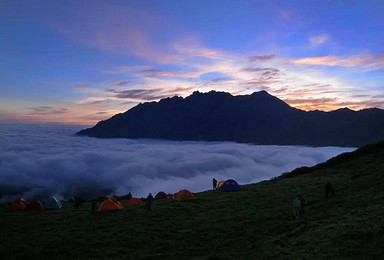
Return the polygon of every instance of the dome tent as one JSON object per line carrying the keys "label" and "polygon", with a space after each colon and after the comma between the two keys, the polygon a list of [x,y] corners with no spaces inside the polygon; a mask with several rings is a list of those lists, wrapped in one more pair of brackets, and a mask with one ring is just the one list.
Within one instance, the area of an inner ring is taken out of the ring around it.
{"label": "dome tent", "polygon": [[223,180],[219,181],[219,182],[217,186],[218,189],[222,188],[221,187],[225,182],[226,181]]}
{"label": "dome tent", "polygon": [[48,209],[58,209],[63,207],[62,203],[56,198],[52,196],[52,198],[51,196],[48,200],[47,199],[44,203],[45,208]]}
{"label": "dome tent", "polygon": [[121,202],[118,201],[116,197],[112,196],[113,197],[108,198],[117,204],[120,208],[123,208],[124,207]]}
{"label": "dome tent", "polygon": [[183,189],[185,190],[180,190],[180,191],[174,194],[172,198],[177,201],[183,201],[194,200],[195,198],[195,197],[190,191]]}
{"label": "dome tent", "polygon": [[27,208],[28,202],[27,202],[23,199],[19,199],[15,201],[11,204],[10,208],[12,212],[13,211],[20,210],[25,210]]}
{"label": "dome tent", "polygon": [[98,210],[98,212],[106,211],[110,211],[121,210],[123,207],[121,203],[117,203],[113,200],[109,198],[109,199],[104,200],[100,206]]}
{"label": "dome tent", "polygon": [[128,205],[132,205],[143,204],[143,201],[141,199],[137,198],[134,197],[134,198],[129,199],[127,202]]}
{"label": "dome tent", "polygon": [[221,191],[240,191],[240,188],[238,184],[235,180],[231,179],[230,179],[226,181],[225,180],[224,184],[221,185],[219,189]]}
{"label": "dome tent", "polygon": [[161,191],[157,193],[155,197],[155,199],[164,199],[168,198],[168,195],[165,193]]}
{"label": "dome tent", "polygon": [[29,203],[28,204],[26,208],[26,210],[33,210],[40,211],[44,211],[45,209],[43,205],[40,201],[33,201]]}

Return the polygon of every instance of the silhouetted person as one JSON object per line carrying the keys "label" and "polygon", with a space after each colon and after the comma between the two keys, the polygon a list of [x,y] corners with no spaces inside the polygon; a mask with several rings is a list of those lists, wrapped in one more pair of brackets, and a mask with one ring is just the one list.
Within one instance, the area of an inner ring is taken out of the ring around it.
{"label": "silhouetted person", "polygon": [[96,212],[97,207],[96,200],[92,200],[91,205],[91,212]]}
{"label": "silhouetted person", "polygon": [[132,195],[130,191],[127,195],[127,198],[128,200],[132,198]]}
{"label": "silhouetted person", "polygon": [[305,199],[300,195],[299,195],[294,199],[293,204],[293,211],[296,218],[300,218],[304,215],[306,202],[305,203]]}
{"label": "silhouetted person", "polygon": [[149,211],[151,211],[151,208],[152,202],[154,199],[151,193],[149,193],[149,195],[147,197],[146,202],[146,206]]}
{"label": "silhouetted person", "polygon": [[334,197],[335,195],[335,190],[333,186],[329,181],[325,186],[325,196],[327,200],[330,197],[328,196]]}
{"label": "silhouetted person", "polygon": [[216,190],[217,188],[217,181],[214,177],[212,181],[213,186],[213,190]]}
{"label": "silhouetted person", "polygon": [[82,202],[80,197],[74,197],[74,207],[77,209],[80,207],[81,203]]}

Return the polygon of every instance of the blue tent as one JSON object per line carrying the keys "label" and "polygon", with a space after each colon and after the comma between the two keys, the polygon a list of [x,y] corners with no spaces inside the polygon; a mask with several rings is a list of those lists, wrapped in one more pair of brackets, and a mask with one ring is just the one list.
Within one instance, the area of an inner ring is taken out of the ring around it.
{"label": "blue tent", "polygon": [[221,186],[219,190],[224,191],[240,191],[240,188],[238,184],[235,180],[231,179],[228,179],[230,180],[225,181],[223,185]]}
{"label": "blue tent", "polygon": [[45,208],[48,209],[58,209],[63,207],[61,202],[56,198],[55,197],[51,197],[51,198],[45,201],[44,204]]}

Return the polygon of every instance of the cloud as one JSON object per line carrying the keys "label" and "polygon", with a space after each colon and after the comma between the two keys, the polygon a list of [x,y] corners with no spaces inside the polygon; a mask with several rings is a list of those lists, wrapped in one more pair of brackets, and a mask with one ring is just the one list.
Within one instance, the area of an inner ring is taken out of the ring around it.
{"label": "cloud", "polygon": [[310,37],[309,39],[310,47],[313,48],[317,47],[323,44],[328,41],[330,37],[329,34],[323,33],[325,34],[322,34]]}
{"label": "cloud", "polygon": [[115,93],[114,97],[121,99],[135,99],[148,101],[155,100],[163,98],[168,97],[168,94],[161,94],[163,89],[158,88],[156,89],[136,89],[119,91],[113,90],[109,90],[110,92]]}
{"label": "cloud", "polygon": [[130,72],[138,70],[148,69],[152,67],[152,65],[137,65],[133,66],[121,66],[115,67],[109,70],[103,72],[108,73],[115,74],[119,74],[127,72]]}
{"label": "cloud", "polygon": [[210,81],[217,83],[215,82],[223,82],[230,81],[233,79],[229,77],[221,77],[219,78],[215,78]]}
{"label": "cloud", "polygon": [[161,100],[159,99],[175,96],[180,96],[180,93],[183,93],[187,91],[191,91],[194,87],[178,87],[171,89],[163,88],[141,89],[124,90],[120,91],[114,90],[113,89],[107,90],[111,93],[113,93],[112,97],[114,98],[121,99],[129,99],[134,100],[137,102],[148,101],[152,101]]}
{"label": "cloud", "polygon": [[243,68],[238,71],[240,72],[250,73],[255,72],[263,72],[264,75],[271,74],[276,74],[281,71],[280,70],[275,68]]}
{"label": "cloud", "polygon": [[259,56],[254,56],[249,58],[249,59],[251,62],[260,61],[266,61],[271,60],[275,58],[275,55],[263,55]]}
{"label": "cloud", "polygon": [[92,198],[102,195],[123,194],[130,192],[139,197],[146,196],[150,191],[154,194],[161,190],[172,193],[185,188],[195,192],[210,189],[212,177],[219,180],[233,178],[241,184],[252,183],[272,178],[300,166],[312,166],[338,154],[353,149],[332,147],[318,148],[291,146],[266,146],[242,144],[226,142],[180,142],[145,140],[113,139],[101,139],[73,136],[80,128],[76,126],[54,125],[10,125],[2,124],[0,128],[1,137],[0,144],[0,202],[6,202],[21,197],[28,199],[44,199],[53,195],[63,198],[79,195]]}
{"label": "cloud", "polygon": [[120,87],[125,86],[130,82],[128,81],[119,81],[119,82],[108,85],[110,87]]}
{"label": "cloud", "polygon": [[76,102],[77,104],[82,105],[94,105],[103,103],[109,101],[109,98],[103,97],[90,97],[83,99]]}
{"label": "cloud", "polygon": [[176,76],[176,73],[173,71],[168,71],[152,70],[145,70],[147,71],[143,71],[145,77],[172,77]]}
{"label": "cloud", "polygon": [[39,107],[34,107],[28,108],[26,109],[32,110],[32,114],[36,114],[40,115],[45,114],[61,114],[70,112],[70,109],[66,108],[55,108],[48,106],[37,106]]}
{"label": "cloud", "polygon": [[377,54],[373,55],[366,55],[344,56],[334,56],[330,55],[309,57],[291,60],[291,64],[304,65],[312,65],[319,66],[317,65],[328,66],[354,67],[362,66],[364,70],[384,70],[384,54]]}

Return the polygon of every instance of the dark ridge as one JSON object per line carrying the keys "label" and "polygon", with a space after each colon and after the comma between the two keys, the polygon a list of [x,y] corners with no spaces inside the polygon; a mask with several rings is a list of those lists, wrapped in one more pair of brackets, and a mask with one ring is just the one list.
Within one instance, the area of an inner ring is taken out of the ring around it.
{"label": "dark ridge", "polygon": [[284,173],[278,177],[274,178],[274,180],[285,178],[290,178],[298,176],[303,174],[307,174],[317,170],[325,169],[333,167],[338,165],[344,163],[355,160],[361,157],[373,154],[376,154],[384,150],[384,141],[381,142],[370,144],[359,148],[352,152],[344,153],[334,157],[323,163],[318,164],[312,167],[305,167],[307,166],[297,168],[290,172]]}
{"label": "dark ridge", "polygon": [[98,122],[94,127],[83,130],[76,134],[81,135],[102,138],[142,138],[197,141],[228,141],[269,145],[293,145],[326,146],[357,147],[384,140],[384,111],[376,108],[357,111],[344,108],[329,112],[313,111],[307,112],[291,107],[283,101],[265,91],[255,92],[250,95],[233,96],[229,93],[213,91],[206,93],[196,91],[191,95],[185,98],[177,96],[163,99],[158,102],[141,103],[125,112],[114,116],[107,120]]}

